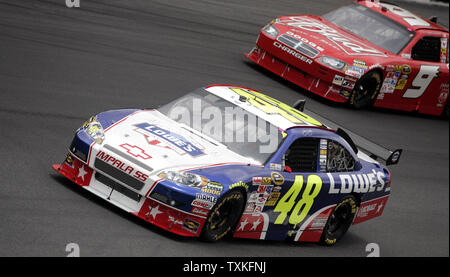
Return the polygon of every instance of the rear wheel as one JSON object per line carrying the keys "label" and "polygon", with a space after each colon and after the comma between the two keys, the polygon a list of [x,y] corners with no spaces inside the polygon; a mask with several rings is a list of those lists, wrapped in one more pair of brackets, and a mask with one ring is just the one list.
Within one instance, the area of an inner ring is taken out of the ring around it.
{"label": "rear wheel", "polygon": [[242,214],[244,207],[245,201],[243,193],[238,190],[232,190],[225,194],[216,204],[211,211],[207,218],[204,226],[202,232],[201,238],[206,241],[214,242],[222,238],[227,235],[231,234],[235,228]]}
{"label": "rear wheel", "polygon": [[323,231],[321,239],[322,244],[330,246],[335,244],[342,238],[349,228],[353,221],[357,208],[357,204],[356,200],[354,196],[346,197],[337,205],[328,219],[327,223]]}
{"label": "rear wheel", "polygon": [[371,71],[366,74],[356,83],[352,93],[349,100],[349,104],[354,108],[359,109],[368,107],[372,105],[375,101],[379,91],[381,87],[381,74],[377,71]]}
{"label": "rear wheel", "polygon": [[442,115],[445,119],[449,120],[450,118],[450,112],[449,101],[447,101],[446,105],[442,113]]}

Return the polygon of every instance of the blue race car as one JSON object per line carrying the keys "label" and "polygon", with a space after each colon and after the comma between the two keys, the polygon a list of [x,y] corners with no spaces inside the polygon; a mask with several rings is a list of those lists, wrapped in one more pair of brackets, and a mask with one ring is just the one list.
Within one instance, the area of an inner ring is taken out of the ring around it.
{"label": "blue race car", "polygon": [[55,170],[78,185],[128,212],[164,229],[182,236],[200,237],[208,241],[216,241],[226,236],[267,240],[286,240],[319,242],[332,246],[344,235],[350,226],[382,215],[390,193],[390,171],[376,160],[381,159],[388,165],[398,163],[402,150],[390,151],[322,119],[319,121],[303,113],[304,101],[297,101],[292,107],[250,88],[226,85],[211,85],[192,92],[156,109],[131,109],[102,112],[86,121],[76,132],[64,163],[52,165]]}

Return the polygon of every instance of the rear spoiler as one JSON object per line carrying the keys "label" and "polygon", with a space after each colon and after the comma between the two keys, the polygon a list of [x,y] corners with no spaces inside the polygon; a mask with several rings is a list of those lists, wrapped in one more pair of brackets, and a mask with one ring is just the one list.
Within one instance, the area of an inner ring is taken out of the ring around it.
{"label": "rear spoiler", "polygon": [[366,153],[375,160],[381,159],[386,165],[393,165],[398,163],[403,150],[402,149],[390,150],[361,136],[358,135],[347,129],[340,126],[332,121],[322,117],[308,110],[306,113],[317,120],[322,123],[329,128],[334,129],[341,137],[345,139],[356,153],[360,150]]}

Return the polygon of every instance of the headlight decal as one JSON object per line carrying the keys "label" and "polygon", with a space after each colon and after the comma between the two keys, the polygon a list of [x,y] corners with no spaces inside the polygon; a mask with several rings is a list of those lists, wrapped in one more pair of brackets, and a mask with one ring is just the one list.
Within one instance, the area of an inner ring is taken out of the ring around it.
{"label": "headlight decal", "polygon": [[102,126],[95,116],[93,116],[87,121],[82,126],[87,135],[100,144],[103,142],[104,138],[104,131]]}
{"label": "headlight decal", "polygon": [[341,71],[345,71],[347,64],[344,62],[338,59],[332,57],[326,56],[320,56],[316,61],[334,69],[340,70]]}

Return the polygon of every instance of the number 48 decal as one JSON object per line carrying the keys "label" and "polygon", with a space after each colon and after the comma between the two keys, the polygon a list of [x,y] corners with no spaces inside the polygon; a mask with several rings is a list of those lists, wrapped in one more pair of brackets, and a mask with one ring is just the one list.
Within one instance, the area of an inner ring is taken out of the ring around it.
{"label": "number 48 decal", "polygon": [[421,64],[420,70],[416,77],[415,78],[412,83],[412,86],[417,88],[411,88],[406,91],[403,96],[405,98],[419,98],[423,94],[430,84],[435,77],[438,77],[440,66],[422,65]]}
{"label": "number 48 decal", "polygon": [[289,218],[289,223],[295,225],[296,225],[303,221],[308,214],[314,202],[314,200],[319,193],[322,187],[322,180],[319,176],[315,175],[308,175],[306,186],[303,192],[302,197],[297,203],[296,201],[297,197],[300,193],[303,187],[304,179],[302,175],[297,175],[292,186],[284,195],[279,201],[275,208],[274,207],[274,212],[278,212],[280,213],[274,223],[277,224],[283,224],[289,212],[292,210],[292,212]]}

